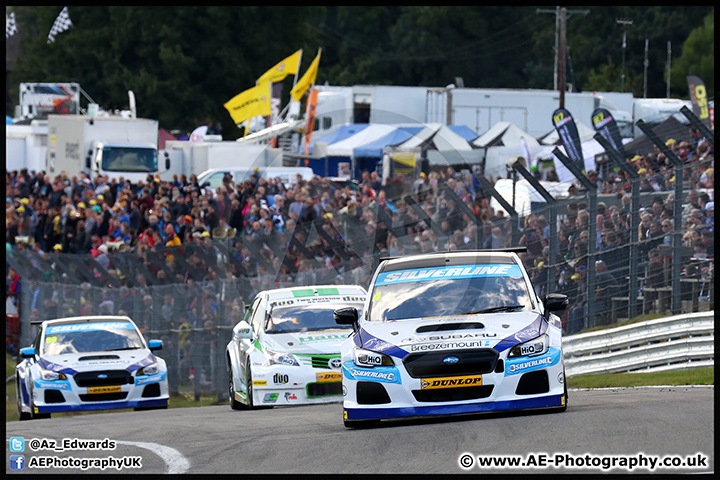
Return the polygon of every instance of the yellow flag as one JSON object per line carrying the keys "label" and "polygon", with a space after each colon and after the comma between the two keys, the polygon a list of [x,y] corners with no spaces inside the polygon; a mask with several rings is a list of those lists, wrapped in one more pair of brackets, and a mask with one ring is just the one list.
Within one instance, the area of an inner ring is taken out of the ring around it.
{"label": "yellow flag", "polygon": [[271,115],[271,104],[270,83],[266,81],[237,95],[223,105],[228,111],[236,124],[239,124],[246,120],[255,116],[267,116]]}
{"label": "yellow flag", "polygon": [[293,101],[299,101],[307,90],[315,83],[318,71],[321,54],[321,48],[317,55],[307,70],[298,81],[291,91]]}
{"label": "yellow flag", "polygon": [[274,83],[277,83],[283,80],[286,76],[297,73],[300,59],[302,54],[302,48],[290,56],[281,61],[257,79],[257,84],[259,84],[269,80]]}

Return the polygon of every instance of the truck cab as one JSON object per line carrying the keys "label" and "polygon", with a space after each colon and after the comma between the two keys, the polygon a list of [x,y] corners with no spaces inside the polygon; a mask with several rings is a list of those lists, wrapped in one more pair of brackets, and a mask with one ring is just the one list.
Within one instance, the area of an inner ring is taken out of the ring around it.
{"label": "truck cab", "polygon": [[134,182],[138,180],[145,180],[147,174],[152,174],[158,171],[158,153],[154,144],[101,142],[94,142],[93,147],[89,150],[86,165],[94,174],[106,174],[111,177],[121,176]]}

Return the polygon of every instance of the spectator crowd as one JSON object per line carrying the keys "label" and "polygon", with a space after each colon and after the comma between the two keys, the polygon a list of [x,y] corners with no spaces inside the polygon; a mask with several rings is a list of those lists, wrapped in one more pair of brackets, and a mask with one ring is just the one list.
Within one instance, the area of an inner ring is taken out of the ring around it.
{"label": "spectator crowd", "polygon": [[[416,181],[398,178],[384,185],[376,172],[364,172],[359,182],[342,183],[318,176],[307,182],[299,177],[289,185],[256,173],[248,181],[237,183],[228,174],[221,185],[213,189],[199,184],[196,176],[174,175],[172,181],[162,181],[157,173],[135,184],[123,178],[60,174],[52,176],[44,172],[15,171],[6,173],[6,249],[15,253],[29,248],[52,264],[54,255],[89,254],[108,272],[113,272],[115,249],[137,256],[162,249],[167,269],[146,261],[152,279],[120,279],[122,286],[188,284],[188,276],[181,267],[188,264],[204,272],[203,280],[216,280],[220,275],[200,255],[182,259],[184,245],[212,248],[213,242],[229,239],[228,278],[246,278],[254,291],[293,284],[368,283],[374,255],[393,256],[444,250],[509,247],[512,242],[512,220],[501,210],[494,210],[472,171],[458,172],[449,167],[422,173]],[[524,216],[518,244],[528,247],[522,257],[540,294],[555,291],[569,294],[571,306],[566,315],[566,332],[573,333],[589,294],[584,290],[589,242],[595,241],[598,288],[594,295],[602,312],[610,310],[609,299],[622,289],[623,270],[629,257],[631,209],[630,178],[622,168],[588,172],[588,178],[599,186],[598,193],[614,194],[619,204],[598,203],[596,212],[587,211],[587,197],[575,183],[569,188],[566,212],[560,212],[558,257],[549,259],[548,239],[551,226],[545,213]],[[668,140],[667,145],[684,163],[683,179],[675,177],[675,168],[659,149],[626,159],[641,177],[640,192],[654,193],[651,204],[640,206],[639,247],[649,284],[663,284],[659,274],[670,260],[662,249],[674,237],[693,250],[695,259],[714,258],[714,146],[692,129],[693,143]],[[688,194],[683,200],[682,224],[674,225],[674,183],[682,180]],[[9,269],[8,290],[19,287],[18,271]],[[540,179],[556,179],[555,171],[532,169]],[[548,268],[555,268],[556,285],[547,285]],[[49,281],[50,275],[39,266],[37,281]],[[120,290],[105,299],[120,306]],[[700,275],[712,274],[706,262],[697,268]],[[589,239],[589,222],[595,222],[597,237]],[[237,312],[228,322],[236,322],[241,314]]]}

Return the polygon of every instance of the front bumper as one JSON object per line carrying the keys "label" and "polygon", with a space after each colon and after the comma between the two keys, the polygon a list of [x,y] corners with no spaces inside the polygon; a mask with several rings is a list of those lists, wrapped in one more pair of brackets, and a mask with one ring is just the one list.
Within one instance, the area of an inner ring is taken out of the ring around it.
{"label": "front bumper", "polygon": [[[306,367],[276,366],[252,366],[253,394],[253,405],[273,406],[286,405],[337,403],[342,401],[342,375],[339,369],[325,369]],[[241,401],[240,394],[236,393],[236,400]]]}
{"label": "front bumper", "polygon": [[401,363],[396,361],[396,366],[370,369],[359,368],[350,360],[343,361],[343,383],[345,395],[343,405],[345,420],[372,420],[436,415],[446,415],[564,407],[566,403],[562,355],[560,349],[553,349],[550,353],[536,358],[502,359],[503,369],[481,374],[426,378],[412,378]]}
{"label": "front bumper", "polygon": [[48,382],[35,379],[33,387],[33,402],[35,409],[34,413],[47,413],[73,411],[137,408],[166,407],[169,401],[168,385],[166,371],[154,375],[138,377],[133,377],[135,383],[116,386],[96,387],[78,387],[71,376],[66,380]]}

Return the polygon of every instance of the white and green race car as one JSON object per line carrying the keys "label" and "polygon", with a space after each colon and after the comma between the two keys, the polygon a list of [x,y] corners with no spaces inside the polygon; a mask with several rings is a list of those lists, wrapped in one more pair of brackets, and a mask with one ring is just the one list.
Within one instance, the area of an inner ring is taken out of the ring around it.
{"label": "white and green race car", "polygon": [[259,406],[294,405],[339,402],[343,399],[340,345],[352,332],[351,327],[339,327],[332,316],[335,309],[346,307],[362,308],[366,298],[366,290],[360,286],[346,285],[297,287],[263,291],[256,295],[246,313],[245,318],[234,327],[232,339],[227,346],[226,353],[229,378],[229,395],[231,409],[252,409]]}

